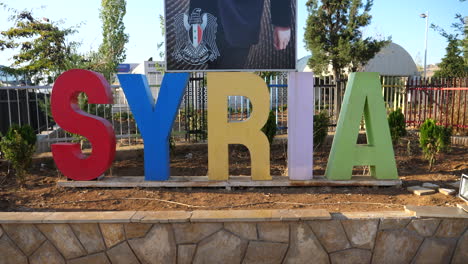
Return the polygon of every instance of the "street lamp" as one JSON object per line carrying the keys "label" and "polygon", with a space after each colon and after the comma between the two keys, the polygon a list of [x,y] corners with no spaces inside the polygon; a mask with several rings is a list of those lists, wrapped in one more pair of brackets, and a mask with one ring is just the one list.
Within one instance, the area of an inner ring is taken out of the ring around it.
{"label": "street lamp", "polygon": [[425,19],[426,21],[425,41],[425,47],[424,64],[424,79],[426,79],[427,75],[427,52],[428,34],[428,21],[429,13],[427,10],[426,13],[421,14],[420,17]]}

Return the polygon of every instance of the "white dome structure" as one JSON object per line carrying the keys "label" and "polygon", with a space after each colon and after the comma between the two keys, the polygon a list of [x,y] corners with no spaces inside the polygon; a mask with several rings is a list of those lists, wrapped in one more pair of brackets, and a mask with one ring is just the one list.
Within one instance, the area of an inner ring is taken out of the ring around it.
{"label": "white dome structure", "polygon": [[399,45],[394,43],[391,43],[385,47],[372,59],[366,65],[363,70],[365,72],[379,72],[383,76],[414,76],[419,75],[416,64],[409,53],[405,49]]}
{"label": "white dome structure", "polygon": [[[383,76],[418,76],[420,75],[417,69],[417,67],[412,57],[404,48],[399,45],[394,43],[390,43],[379,52],[374,58],[369,61],[362,71],[365,72],[379,72]],[[309,59],[311,55],[302,58],[298,60],[297,65],[297,70],[300,72],[308,72],[312,71],[307,64]],[[328,70],[331,71],[331,65]]]}

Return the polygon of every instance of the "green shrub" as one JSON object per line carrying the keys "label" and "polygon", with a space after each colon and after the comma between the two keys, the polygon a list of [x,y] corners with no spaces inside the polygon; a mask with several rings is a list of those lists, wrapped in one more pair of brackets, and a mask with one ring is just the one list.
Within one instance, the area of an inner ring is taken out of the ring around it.
{"label": "green shrub", "polygon": [[25,175],[27,171],[30,167],[32,162],[32,157],[35,151],[36,136],[34,131],[29,125],[25,125],[21,127],[17,125],[12,125],[9,129],[5,137],[2,138],[0,142],[0,149],[4,155],[5,159],[9,161],[16,173],[17,178],[21,184],[24,182]]}
{"label": "green shrub", "polygon": [[262,132],[264,132],[268,139],[270,144],[271,145],[275,136],[277,131],[276,118],[274,112],[275,111],[270,111],[268,119],[266,123],[262,129]]}
{"label": "green shrub", "polygon": [[314,122],[313,120],[314,126],[314,132],[313,136],[314,146],[317,147],[321,146],[324,142],[328,133],[328,128],[330,121],[330,119],[327,113],[327,112],[324,111],[316,115],[314,115]]}
{"label": "green shrub", "polygon": [[397,109],[396,111],[392,111],[388,116],[388,120],[391,136],[393,143],[398,143],[399,139],[404,136],[406,135],[406,121],[401,109]]}
{"label": "green shrub", "polygon": [[444,152],[449,150],[451,141],[450,140],[452,133],[452,129],[437,125],[434,120],[428,119],[420,126],[420,146],[422,149],[425,158],[429,161],[430,170],[436,161],[436,158],[439,152]]}

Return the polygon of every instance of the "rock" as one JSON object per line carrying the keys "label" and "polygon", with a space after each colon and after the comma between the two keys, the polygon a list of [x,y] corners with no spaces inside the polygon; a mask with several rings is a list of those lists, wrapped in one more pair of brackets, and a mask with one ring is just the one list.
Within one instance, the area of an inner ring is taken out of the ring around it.
{"label": "rock", "polygon": [[337,252],[330,254],[331,263],[334,264],[353,264],[357,263],[361,264],[370,263],[371,261],[372,254],[370,250],[358,249],[348,249],[346,250]]}
{"label": "rock", "polygon": [[194,244],[189,244],[187,245],[179,245],[178,247],[178,251],[177,264],[191,264],[193,259],[194,254],[196,249],[196,245]]}
{"label": "rock", "polygon": [[100,253],[96,254],[90,255],[69,261],[67,264],[111,264],[108,259],[104,253]]}
{"label": "rock", "polygon": [[415,264],[419,263],[423,264],[434,263],[434,264],[441,263],[449,263],[454,249],[456,244],[456,240],[452,239],[441,239],[427,238],[423,243],[416,256],[414,260]]}
{"label": "rock", "polygon": [[129,223],[124,225],[125,232],[127,239],[138,238],[145,236],[148,231],[152,226],[152,224],[133,223]]}
{"label": "rock", "polygon": [[46,239],[41,233],[34,225],[30,224],[6,224],[2,226],[4,227],[5,231],[8,235],[23,252],[28,256],[32,254]]}
{"label": "rock", "polygon": [[456,190],[455,189],[439,188],[438,191],[443,194],[446,195],[454,195],[456,194]]}
{"label": "rock", "polygon": [[462,235],[468,225],[468,219],[443,219],[435,235],[436,237],[449,238],[457,238]]}
{"label": "rock", "polygon": [[226,222],[228,223],[224,223],[224,228],[241,237],[248,240],[257,240],[257,231],[256,224],[254,223],[248,223],[230,222]]}
{"label": "rock", "polygon": [[423,182],[422,187],[436,190],[440,188],[440,186],[439,185],[427,182],[425,183],[424,184]]}
{"label": "rock", "polygon": [[279,242],[288,243],[289,241],[289,226],[287,223],[281,222],[263,222],[258,224],[257,228],[258,226],[259,239],[264,241]]}
{"label": "rock", "polygon": [[467,230],[459,240],[453,257],[452,262],[454,264],[465,264],[468,258],[468,249],[467,251],[468,245],[468,230]]}
{"label": "rock", "polygon": [[129,246],[127,242],[124,242],[112,248],[107,251],[107,255],[113,264],[138,264],[139,262],[137,258]]}
{"label": "rock", "polygon": [[340,221],[338,220],[326,220],[322,221],[313,221],[307,222],[321,243],[325,248],[329,252],[333,252],[343,250],[351,247],[351,246],[347,238],[346,234]]}
{"label": "rock", "polygon": [[65,264],[65,260],[63,258],[54,246],[48,241],[44,243],[43,243],[41,247],[29,258],[29,263],[32,264],[41,264],[45,263],[50,264]]}
{"label": "rock", "polygon": [[38,227],[46,237],[47,237],[66,259],[71,259],[80,257],[86,255],[86,251],[82,246],[79,241],[75,236],[70,226],[66,224],[39,224]]}
{"label": "rock", "polygon": [[121,242],[125,240],[125,236],[123,224],[100,224],[101,231],[107,248],[110,248]]}
{"label": "rock", "polygon": [[435,193],[435,190],[427,188],[426,188],[419,186],[410,186],[412,187],[408,187],[407,190],[414,193],[415,194],[419,196],[433,194]]}
{"label": "rock", "polygon": [[374,254],[372,259],[372,263],[380,264],[381,263],[410,263],[417,251],[423,240],[423,238],[412,232],[405,229],[398,230],[384,230],[379,232],[377,236],[374,250]]}
{"label": "rock", "polygon": [[343,225],[346,233],[353,247],[365,249],[371,249],[374,247],[374,243],[377,232],[378,225],[379,221],[377,220],[342,220]]}
{"label": "rock", "polygon": [[441,220],[437,219],[413,219],[409,225],[408,225],[407,229],[410,230],[417,232],[418,234],[422,236],[427,237],[433,236]]}
{"label": "rock", "polygon": [[134,239],[129,241],[131,247],[140,260],[144,263],[175,263],[176,259],[176,245],[173,233],[169,224],[155,224],[148,233],[145,237],[141,238]]}
{"label": "rock", "polygon": [[379,227],[380,230],[395,229],[401,229],[406,227],[411,220],[412,219],[406,218],[399,218],[397,219],[381,219],[381,221]]}
{"label": "rock", "polygon": [[193,263],[195,264],[202,263],[218,263],[229,264],[240,263],[245,250],[247,246],[247,241],[240,238],[234,235],[223,230],[221,230],[213,235],[208,237],[200,242],[196,251]]}
{"label": "rock", "polygon": [[328,255],[321,245],[318,240],[313,233],[309,226],[304,223],[291,223],[291,239],[290,246],[284,261],[285,264],[292,263],[315,263],[313,264],[329,263],[329,259]]}
{"label": "rock", "polygon": [[6,235],[5,235],[0,238],[0,264],[8,264],[12,263],[17,264],[27,264],[28,262],[27,258],[23,254],[13,243]]}
{"label": "rock", "polygon": [[459,189],[460,187],[460,181],[455,181],[457,182],[449,183],[448,184],[448,185],[454,188]]}
{"label": "rock", "polygon": [[281,263],[288,248],[288,245],[283,243],[254,241],[251,241],[248,246],[246,254],[244,259],[242,263],[245,264],[273,264],[278,263],[276,264],[281,264]]}
{"label": "rock", "polygon": [[222,223],[177,223],[173,225],[176,242],[180,244],[198,243],[200,241],[204,238],[218,231],[223,227]]}
{"label": "rock", "polygon": [[105,250],[105,246],[98,224],[72,224],[71,226],[74,232],[88,253],[89,254],[93,254]]}

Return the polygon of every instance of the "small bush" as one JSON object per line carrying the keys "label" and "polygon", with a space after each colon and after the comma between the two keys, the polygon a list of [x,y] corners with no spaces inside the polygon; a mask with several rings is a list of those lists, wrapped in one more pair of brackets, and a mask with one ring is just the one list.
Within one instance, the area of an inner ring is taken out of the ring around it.
{"label": "small bush", "polygon": [[401,109],[397,109],[396,111],[392,111],[388,116],[388,121],[390,129],[392,141],[394,143],[398,143],[399,139],[404,136],[406,135],[406,121]]}
{"label": "small bush", "polygon": [[420,146],[422,149],[424,156],[429,162],[429,168],[431,169],[433,165],[436,161],[437,156],[440,152],[444,152],[449,150],[451,141],[450,140],[452,133],[452,129],[437,125],[434,120],[428,119],[420,126]]}
{"label": "small bush", "polygon": [[6,160],[8,160],[11,164],[16,173],[17,178],[21,184],[24,182],[24,178],[27,171],[30,167],[32,162],[32,157],[35,151],[36,136],[33,129],[29,125],[25,125],[21,127],[17,125],[12,125],[9,129],[5,137],[2,138],[0,142],[0,148]]}
{"label": "small bush", "polygon": [[262,132],[264,132],[268,139],[270,144],[271,145],[276,134],[277,130],[276,119],[275,115],[273,111],[270,111],[268,119],[266,123],[262,129]]}
{"label": "small bush", "polygon": [[317,115],[314,115],[314,122],[313,120],[314,126],[314,130],[313,139],[315,147],[317,147],[321,146],[324,142],[328,133],[328,128],[330,121],[330,119],[327,113],[328,112],[322,112]]}

